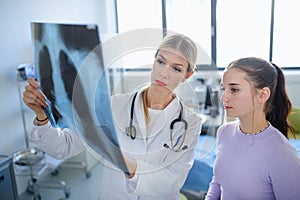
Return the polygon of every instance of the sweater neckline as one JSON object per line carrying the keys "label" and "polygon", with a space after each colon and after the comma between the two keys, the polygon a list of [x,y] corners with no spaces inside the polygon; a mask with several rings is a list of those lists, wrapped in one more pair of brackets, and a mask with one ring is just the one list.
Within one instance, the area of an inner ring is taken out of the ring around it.
{"label": "sweater neckline", "polygon": [[237,138],[244,143],[249,144],[247,145],[251,145],[253,144],[261,141],[272,136],[273,135],[271,130],[273,126],[269,123],[268,127],[267,127],[258,134],[246,134],[241,131],[239,126],[239,122],[238,121],[235,125],[235,133]]}
{"label": "sweater neckline", "polygon": [[242,131],[244,130],[242,130],[240,125],[239,124],[239,128],[241,132],[242,133],[246,135],[256,135],[261,133],[265,130],[270,126],[270,122],[268,121],[267,121],[267,126],[264,127],[264,128],[257,132],[253,133],[246,133]]}

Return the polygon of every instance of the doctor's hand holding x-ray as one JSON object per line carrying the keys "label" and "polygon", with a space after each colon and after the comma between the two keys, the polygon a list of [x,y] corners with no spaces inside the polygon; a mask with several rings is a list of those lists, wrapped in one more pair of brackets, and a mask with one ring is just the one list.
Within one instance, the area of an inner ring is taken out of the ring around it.
{"label": "doctor's hand holding x-ray", "polygon": [[[118,140],[129,174],[124,174],[123,170],[117,169],[108,163],[104,164],[103,176],[100,185],[99,199],[179,199],[179,192],[185,181],[194,160],[194,152],[201,129],[201,117],[184,106],[173,91],[181,83],[185,81],[193,74],[197,56],[197,49],[195,43],[185,35],[177,34],[168,37],[163,41],[156,52],[151,75],[151,82],[148,86],[129,94],[119,94],[111,96],[111,103],[114,122]],[[65,159],[84,151],[84,146],[78,135],[70,129],[53,128],[49,122],[42,108],[46,106],[44,95],[39,91],[39,85],[34,79],[30,79],[23,95],[23,100],[36,114],[33,129],[30,134],[30,138],[44,151],[55,158]]]}

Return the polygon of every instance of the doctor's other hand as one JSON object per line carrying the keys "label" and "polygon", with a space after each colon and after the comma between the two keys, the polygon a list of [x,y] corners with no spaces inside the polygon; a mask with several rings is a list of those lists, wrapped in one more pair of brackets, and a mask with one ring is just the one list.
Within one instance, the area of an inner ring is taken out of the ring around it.
{"label": "doctor's other hand", "polygon": [[36,113],[38,119],[42,119],[46,118],[46,115],[43,109],[43,108],[47,107],[45,96],[43,94],[39,89],[39,85],[37,81],[35,79],[31,78],[28,79],[28,83],[25,87],[25,91],[23,93],[23,100],[26,105]]}
{"label": "doctor's other hand", "polygon": [[123,154],[123,159],[127,167],[128,172],[126,173],[126,177],[130,179],[131,178],[134,176],[137,168],[137,164],[135,160],[130,158]]}

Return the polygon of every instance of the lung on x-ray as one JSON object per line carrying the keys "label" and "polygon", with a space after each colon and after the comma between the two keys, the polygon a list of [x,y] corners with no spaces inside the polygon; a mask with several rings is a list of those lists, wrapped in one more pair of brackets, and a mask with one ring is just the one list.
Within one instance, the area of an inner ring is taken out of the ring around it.
{"label": "lung on x-ray", "polygon": [[106,73],[103,63],[102,51],[99,36],[98,25],[59,24],[49,23],[31,23],[34,54],[34,60],[35,74],[36,78],[40,84],[40,88],[47,100],[48,107],[44,109],[52,125],[52,126],[64,128],[68,127],[78,133],[87,145],[87,148],[116,165],[123,170],[126,170],[119,148],[118,142],[115,131],[112,115],[110,101],[110,95]]}

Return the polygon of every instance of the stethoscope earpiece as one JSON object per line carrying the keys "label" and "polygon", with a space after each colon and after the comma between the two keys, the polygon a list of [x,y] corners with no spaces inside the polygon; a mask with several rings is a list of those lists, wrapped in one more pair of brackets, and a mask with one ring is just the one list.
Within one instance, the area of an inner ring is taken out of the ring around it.
{"label": "stethoscope earpiece", "polygon": [[185,150],[189,147],[186,145],[184,146],[183,146],[182,150]]}

